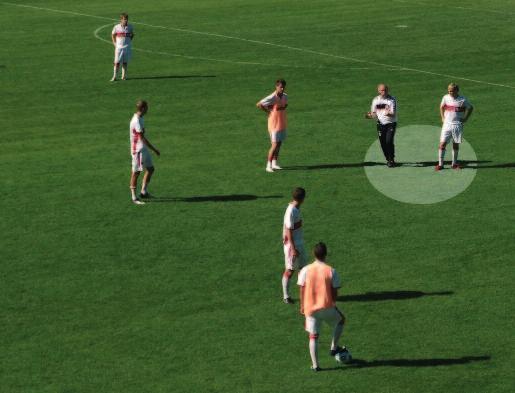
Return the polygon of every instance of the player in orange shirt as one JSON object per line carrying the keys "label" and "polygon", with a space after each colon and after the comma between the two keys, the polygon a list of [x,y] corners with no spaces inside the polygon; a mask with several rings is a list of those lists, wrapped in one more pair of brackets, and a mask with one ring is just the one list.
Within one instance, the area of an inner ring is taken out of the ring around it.
{"label": "player in orange shirt", "polygon": [[282,143],[286,138],[287,120],[286,109],[288,105],[288,97],[284,90],[287,82],[283,79],[278,79],[275,84],[275,91],[261,100],[255,105],[262,110],[268,115],[268,129],[271,142],[271,146],[268,153],[268,157],[266,171],[271,172],[282,169],[278,164],[278,159],[279,153]]}
{"label": "player in orange shirt", "polygon": [[341,285],[339,277],[335,269],[325,263],[327,252],[327,248],[325,244],[320,241],[314,248],[315,261],[302,269],[299,274],[298,279],[298,284],[300,287],[300,313],[305,316],[305,328],[309,335],[309,349],[312,362],[312,371],[320,371],[318,359],[318,339],[322,320],[334,328],[330,351],[330,355],[334,357],[339,354],[338,359],[343,358],[350,359],[350,354],[346,348],[338,345],[345,323],[345,316],[337,309],[336,304],[337,292]]}

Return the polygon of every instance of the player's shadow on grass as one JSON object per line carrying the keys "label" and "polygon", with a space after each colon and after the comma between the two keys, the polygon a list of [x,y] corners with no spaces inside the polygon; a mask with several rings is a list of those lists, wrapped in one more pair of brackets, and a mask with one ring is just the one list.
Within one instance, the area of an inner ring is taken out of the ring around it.
{"label": "player's shadow on grass", "polygon": [[[459,162],[462,168],[465,169],[469,168],[476,169],[485,168],[490,166],[482,166],[480,165],[490,163],[493,161],[485,160],[460,160]],[[402,167],[402,166],[421,167],[432,167],[436,165],[438,161],[434,160],[434,161],[407,162],[397,162],[397,166]],[[444,164],[449,166],[451,165],[451,161],[445,161]]]}
{"label": "player's shadow on grass", "polygon": [[149,201],[152,202],[186,202],[190,203],[201,202],[233,202],[250,201],[260,199],[274,199],[283,198],[283,195],[272,195],[260,196],[248,194],[231,194],[227,195],[216,195],[204,196],[182,197],[168,197],[154,198]]}
{"label": "player's shadow on grass", "polygon": [[455,293],[452,291],[429,292],[406,290],[401,290],[399,291],[392,291],[370,292],[362,293],[364,294],[346,295],[338,296],[337,299],[338,301],[349,302],[364,302],[377,301],[400,300],[412,299],[427,296],[447,296]]}
{"label": "player's shadow on grass", "polygon": [[359,163],[341,163],[327,164],[311,165],[291,166],[283,167],[283,170],[307,170],[328,169],[352,168],[366,167],[369,166],[385,166],[387,163],[379,162],[361,162]]}
{"label": "player's shadow on grass", "polygon": [[458,358],[439,358],[417,359],[382,359],[369,361],[361,359],[353,359],[352,362],[344,366],[322,369],[326,371],[345,370],[351,368],[362,368],[385,367],[430,367],[445,366],[462,365],[480,361],[487,361],[491,359],[491,356],[487,355],[483,355],[481,356],[465,356]]}
{"label": "player's shadow on grass", "polygon": [[130,80],[150,80],[169,79],[178,79],[209,78],[216,78],[216,75],[166,75],[164,76],[149,76],[131,77],[127,79]]}

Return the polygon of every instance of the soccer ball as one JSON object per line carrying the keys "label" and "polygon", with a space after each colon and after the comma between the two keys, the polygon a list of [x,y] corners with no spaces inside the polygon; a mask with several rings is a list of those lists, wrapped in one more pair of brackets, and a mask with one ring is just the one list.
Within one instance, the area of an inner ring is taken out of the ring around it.
{"label": "soccer ball", "polygon": [[352,360],[352,356],[349,350],[345,348],[343,351],[339,352],[334,355],[335,360],[340,363],[350,363]]}

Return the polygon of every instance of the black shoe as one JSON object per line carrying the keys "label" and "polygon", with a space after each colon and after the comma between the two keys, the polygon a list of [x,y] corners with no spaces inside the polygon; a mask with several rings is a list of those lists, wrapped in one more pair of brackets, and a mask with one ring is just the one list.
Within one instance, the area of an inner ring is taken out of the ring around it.
{"label": "black shoe", "polygon": [[312,366],[310,367],[311,371],[316,372],[318,372],[322,370],[320,367],[316,367],[316,368]]}
{"label": "black shoe", "polygon": [[283,302],[286,304],[294,304],[294,302],[292,298],[290,297],[283,299]]}
{"label": "black shoe", "polygon": [[388,161],[387,163],[387,167],[392,168],[396,167],[395,166],[395,162],[393,161]]}
{"label": "black shoe", "polygon": [[147,191],[147,193],[140,193],[139,196],[141,199],[148,199],[152,198],[151,193],[150,195]]}

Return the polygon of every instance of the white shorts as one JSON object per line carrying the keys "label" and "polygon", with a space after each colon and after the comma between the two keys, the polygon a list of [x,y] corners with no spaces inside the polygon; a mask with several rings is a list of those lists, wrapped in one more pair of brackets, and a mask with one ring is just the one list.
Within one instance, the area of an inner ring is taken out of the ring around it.
{"label": "white shorts", "polygon": [[335,307],[332,307],[319,310],[309,316],[306,316],[305,321],[305,329],[308,333],[313,334],[319,334],[322,322],[326,322],[330,327],[334,327],[341,321],[345,319],[343,314]]}
{"label": "white shorts", "polygon": [[124,48],[115,48],[114,64],[124,63],[124,64],[128,63],[131,57],[131,49],[128,47]]}
{"label": "white shorts", "polygon": [[151,155],[148,149],[147,148],[143,148],[143,149],[136,153],[132,154],[132,171],[135,172],[140,172],[144,170],[142,169],[153,167],[153,164]]}
{"label": "white shorts", "polygon": [[454,143],[461,144],[463,129],[463,123],[456,123],[454,124],[444,124],[441,131],[440,142],[443,143],[443,142],[448,143],[452,139]]}
{"label": "white shorts", "polygon": [[307,263],[307,255],[304,248],[302,244],[297,246],[298,255],[295,258],[293,255],[293,250],[290,242],[284,245],[285,265],[285,269],[290,270],[299,270],[303,268]]}
{"label": "white shorts", "polygon": [[272,143],[279,142],[283,142],[286,138],[286,130],[281,130],[283,131],[275,131],[269,132],[270,136],[270,139]]}

